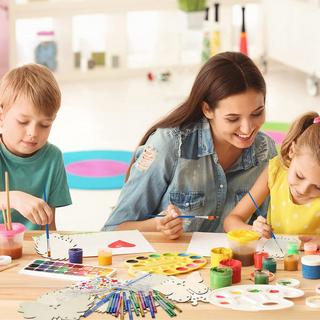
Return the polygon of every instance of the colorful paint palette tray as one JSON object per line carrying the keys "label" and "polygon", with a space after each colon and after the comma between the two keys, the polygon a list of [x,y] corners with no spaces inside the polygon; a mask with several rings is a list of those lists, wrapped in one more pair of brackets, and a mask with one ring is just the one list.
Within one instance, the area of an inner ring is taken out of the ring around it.
{"label": "colorful paint palette tray", "polygon": [[106,267],[101,267],[79,264],[75,264],[66,262],[46,260],[38,259],[33,261],[24,267],[24,268],[18,272],[22,274],[46,277],[51,278],[55,278],[65,280],[79,281],[94,277],[101,276],[109,277],[115,274],[116,270],[112,268]]}
{"label": "colorful paint palette tray", "polygon": [[288,298],[295,298],[303,296],[304,292],[298,289],[279,285],[240,285],[236,286],[232,286],[218,289],[213,291],[210,295],[208,299],[209,302],[216,306],[242,311],[278,310],[288,308],[294,305],[294,302],[287,299]]}
{"label": "colorful paint palette tray", "polygon": [[143,256],[139,256],[125,261],[125,263],[129,268],[128,273],[134,276],[138,272],[147,272],[166,275],[174,275],[186,273],[199,269],[205,266],[207,262],[206,258],[197,254],[181,252],[183,253],[176,253],[169,252],[165,253],[156,253]]}

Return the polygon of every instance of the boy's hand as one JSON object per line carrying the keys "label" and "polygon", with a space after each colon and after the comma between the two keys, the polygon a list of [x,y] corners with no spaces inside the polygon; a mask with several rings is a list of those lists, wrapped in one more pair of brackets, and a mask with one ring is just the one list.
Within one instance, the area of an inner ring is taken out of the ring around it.
{"label": "boy's hand", "polygon": [[180,214],[180,212],[174,205],[170,204],[167,209],[166,211],[165,209],[166,216],[163,218],[155,218],[156,220],[156,224],[157,230],[161,232],[167,237],[172,240],[175,239],[179,238],[183,233],[183,223],[182,219],[177,219],[177,218]]}
{"label": "boy's hand", "polygon": [[266,223],[268,222],[267,221],[264,217],[260,216],[253,222],[253,225],[252,230],[259,232],[263,237],[267,238],[271,238],[271,232],[272,230],[270,225]]}
{"label": "boy's hand", "polygon": [[51,223],[53,218],[53,214],[51,209],[49,205],[42,199],[36,197],[24,192],[18,191],[11,191],[10,194],[12,207],[14,208],[26,218],[35,224],[43,225]]}

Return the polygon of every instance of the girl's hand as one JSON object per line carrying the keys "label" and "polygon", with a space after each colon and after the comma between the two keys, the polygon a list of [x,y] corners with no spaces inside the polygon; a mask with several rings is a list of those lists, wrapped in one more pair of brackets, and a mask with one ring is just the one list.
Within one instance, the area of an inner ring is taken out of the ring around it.
{"label": "girl's hand", "polygon": [[253,230],[259,232],[263,237],[267,238],[271,238],[271,232],[272,230],[269,224],[267,224],[267,221],[265,217],[259,216],[253,223],[252,231]]}
{"label": "girl's hand", "polygon": [[309,242],[316,243],[318,246],[318,250],[320,246],[320,236],[318,235],[300,235],[299,238],[301,241],[300,249],[304,249],[303,248],[304,243]]}
{"label": "girl's hand", "polygon": [[36,197],[24,192],[18,191],[11,191],[10,193],[11,199],[11,203],[12,207],[16,209],[21,214],[30,221],[35,224],[43,225],[52,223],[53,217],[53,213],[49,205],[42,199]]}
{"label": "girl's hand", "polygon": [[182,219],[177,218],[180,214],[180,210],[173,205],[171,203],[166,210],[163,212],[167,215],[163,218],[155,218],[156,220],[156,226],[157,230],[161,232],[167,237],[172,240],[175,239],[179,238],[183,233],[183,223]]}

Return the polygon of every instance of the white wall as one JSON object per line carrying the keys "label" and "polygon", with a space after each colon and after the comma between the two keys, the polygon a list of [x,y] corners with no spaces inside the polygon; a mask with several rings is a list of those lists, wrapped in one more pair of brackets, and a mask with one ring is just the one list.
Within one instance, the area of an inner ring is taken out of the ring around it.
{"label": "white wall", "polygon": [[0,78],[9,68],[9,28],[8,11],[5,9],[8,8],[8,0],[0,0]]}
{"label": "white wall", "polygon": [[265,16],[265,38],[268,57],[275,59],[287,65],[307,73],[311,74],[315,73],[320,78],[320,2],[316,0],[262,0]]}

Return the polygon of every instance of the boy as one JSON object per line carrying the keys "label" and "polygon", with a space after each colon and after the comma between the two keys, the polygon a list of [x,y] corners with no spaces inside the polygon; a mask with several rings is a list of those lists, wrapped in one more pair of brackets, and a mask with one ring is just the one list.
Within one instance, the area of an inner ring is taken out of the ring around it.
{"label": "boy", "polygon": [[[36,64],[29,64],[12,70],[4,75],[0,83],[0,122],[1,132],[0,139],[0,196],[0,209],[6,207],[6,201],[4,175],[7,170],[9,177],[10,201],[12,221],[23,223],[29,230],[41,229],[41,225],[49,224],[50,229],[55,230],[55,208],[71,204],[71,200],[61,151],[53,145],[47,142],[50,131],[61,103],[61,92],[53,75],[46,67]],[[42,200],[45,192],[48,201]]]}

